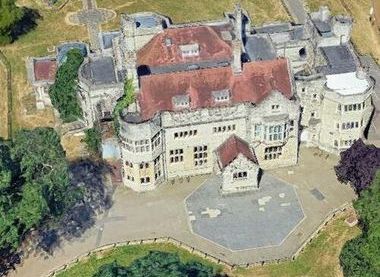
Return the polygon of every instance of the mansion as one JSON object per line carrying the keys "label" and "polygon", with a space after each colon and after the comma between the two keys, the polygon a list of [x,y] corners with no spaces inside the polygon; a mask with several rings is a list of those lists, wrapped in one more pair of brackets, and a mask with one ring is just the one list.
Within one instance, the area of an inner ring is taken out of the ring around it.
{"label": "mansion", "polygon": [[187,24],[172,24],[169,18],[153,13],[145,12],[121,16],[121,31],[102,33],[100,40],[102,48],[100,52],[88,55],[79,70],[79,97],[83,112],[83,120],[89,128],[96,123],[111,120],[116,101],[123,95],[123,86],[126,79],[132,80],[137,100],[122,111],[118,119],[120,128],[116,142],[122,163],[122,178],[125,185],[137,191],[151,190],[164,181],[196,175],[213,173],[222,175],[221,193],[227,193],[254,190],[259,187],[260,170],[295,165],[298,158],[299,143],[317,147],[332,153],[337,153],[348,148],[356,140],[363,137],[373,111],[371,96],[375,81],[364,71],[350,42],[353,19],[343,16],[331,16],[327,7],[321,7],[319,11],[309,14],[306,24],[272,23],[254,27],[249,16],[238,4],[234,11],[225,15],[222,20]]}

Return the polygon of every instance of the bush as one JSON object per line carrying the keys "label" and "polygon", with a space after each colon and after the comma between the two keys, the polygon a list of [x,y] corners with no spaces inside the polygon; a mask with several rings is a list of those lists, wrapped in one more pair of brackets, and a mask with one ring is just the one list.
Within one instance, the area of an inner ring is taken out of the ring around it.
{"label": "bush", "polygon": [[78,70],[84,59],[79,49],[71,49],[67,54],[67,58],[65,62],[60,66],[56,75],[56,79],[54,84],[49,88],[49,93],[53,106],[59,111],[61,118],[65,123],[72,122],[82,117],[82,113],[77,94]]}
{"label": "bush", "polygon": [[150,251],[149,254],[141,258],[137,259],[128,267],[121,266],[114,262],[110,264],[103,265],[98,272],[93,275],[93,277],[138,277],[142,276],[147,277],[188,277],[210,277],[217,276],[212,267],[203,264],[198,262],[194,262],[183,263],[177,254],[158,251]]}
{"label": "bush", "polygon": [[98,153],[100,147],[101,141],[101,135],[100,130],[96,127],[93,128],[85,130],[85,137],[83,140],[87,145],[88,150],[92,152],[93,153]]}

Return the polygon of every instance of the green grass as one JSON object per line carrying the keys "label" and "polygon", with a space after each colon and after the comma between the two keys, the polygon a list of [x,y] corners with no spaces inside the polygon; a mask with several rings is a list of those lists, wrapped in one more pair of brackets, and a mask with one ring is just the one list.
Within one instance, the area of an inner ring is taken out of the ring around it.
{"label": "green grass", "polygon": [[149,251],[156,250],[174,253],[177,253],[183,262],[194,261],[201,262],[212,267],[217,271],[222,270],[222,267],[192,254],[185,250],[176,247],[170,244],[161,243],[159,244],[135,245],[119,247],[109,251],[100,256],[93,255],[89,257],[89,259],[76,265],[57,275],[57,277],[90,277],[98,270],[100,266],[115,261],[119,264],[125,266],[129,266],[134,260],[142,257],[148,254]]}
{"label": "green grass", "polygon": [[298,258],[294,261],[277,264],[273,264],[261,267],[257,267],[250,269],[239,269],[235,272],[236,276],[242,277],[245,276],[253,276],[257,277],[261,276],[276,277],[299,277],[303,276],[312,277],[331,277],[340,276],[339,255],[341,249],[344,243],[360,234],[360,229],[357,227],[350,228],[344,221],[347,216],[345,213],[345,216],[339,218],[327,226],[305,249]]}

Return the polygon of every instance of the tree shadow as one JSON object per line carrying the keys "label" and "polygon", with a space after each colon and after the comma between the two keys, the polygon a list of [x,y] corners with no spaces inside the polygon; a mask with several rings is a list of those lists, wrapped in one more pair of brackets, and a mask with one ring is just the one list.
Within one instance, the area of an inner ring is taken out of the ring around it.
{"label": "tree shadow", "polygon": [[23,12],[24,14],[20,21],[19,21],[13,26],[11,30],[10,35],[13,41],[17,40],[19,37],[27,33],[36,28],[37,24],[37,20],[42,19],[42,17],[39,13],[38,10],[25,7],[23,7]]}
{"label": "tree shadow", "polygon": [[78,198],[69,210],[65,212],[57,223],[44,229],[39,230],[37,248],[48,254],[52,254],[60,245],[63,240],[70,240],[81,237],[85,231],[94,226],[97,216],[103,213],[112,206],[112,198],[113,188],[105,184],[105,174],[110,172],[107,166],[104,162],[97,162],[87,159],[74,162],[69,166],[71,184],[73,189],[79,189],[80,192]]}

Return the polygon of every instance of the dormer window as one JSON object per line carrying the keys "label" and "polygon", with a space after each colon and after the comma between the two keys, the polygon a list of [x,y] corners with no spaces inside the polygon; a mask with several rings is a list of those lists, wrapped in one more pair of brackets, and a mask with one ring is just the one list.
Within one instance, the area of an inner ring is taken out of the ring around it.
{"label": "dormer window", "polygon": [[196,43],[192,44],[180,45],[180,50],[183,58],[190,57],[199,56],[199,45]]}
{"label": "dormer window", "polygon": [[172,41],[171,38],[166,38],[165,41],[165,45],[168,47],[172,45]]}
{"label": "dormer window", "polygon": [[212,92],[213,98],[216,103],[224,102],[228,102],[230,98],[230,95],[229,90],[222,90],[220,91],[216,91]]}
{"label": "dormer window", "polygon": [[172,98],[172,102],[173,106],[175,109],[179,109],[188,108],[190,105],[190,97],[187,95],[177,95]]}

